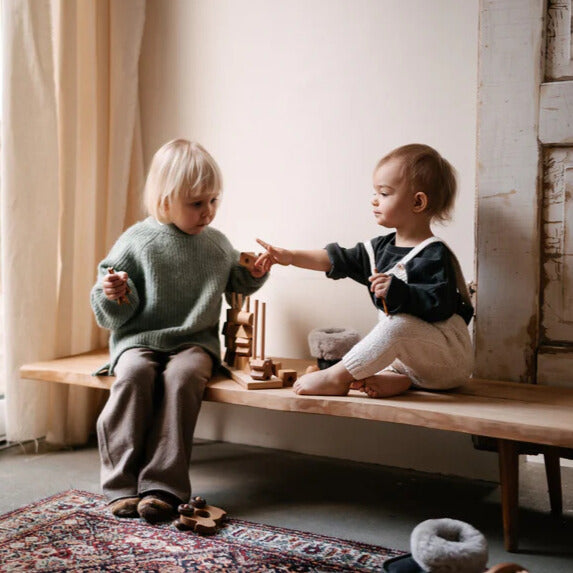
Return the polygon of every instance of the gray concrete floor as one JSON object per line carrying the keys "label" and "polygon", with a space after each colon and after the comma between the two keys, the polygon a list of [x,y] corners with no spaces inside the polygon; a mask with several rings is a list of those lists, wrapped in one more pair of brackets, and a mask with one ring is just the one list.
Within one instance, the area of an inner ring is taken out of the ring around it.
{"label": "gray concrete floor", "polygon": [[[195,495],[202,495],[212,504],[226,509],[231,517],[375,544],[408,551],[411,530],[424,519],[450,517],[470,523],[484,534],[489,544],[489,566],[506,561],[518,562],[532,573],[572,573],[573,567],[573,468],[563,468],[564,513],[560,519],[550,515],[543,464],[524,463],[520,473],[520,549],[518,553],[506,553],[503,547],[499,486],[495,483],[432,475],[386,467],[310,456],[235,444],[199,441],[195,444],[190,472]],[[96,444],[73,450],[55,450],[44,444],[29,443],[0,450],[0,475],[1,483],[0,514],[70,488],[99,492],[99,459]]]}

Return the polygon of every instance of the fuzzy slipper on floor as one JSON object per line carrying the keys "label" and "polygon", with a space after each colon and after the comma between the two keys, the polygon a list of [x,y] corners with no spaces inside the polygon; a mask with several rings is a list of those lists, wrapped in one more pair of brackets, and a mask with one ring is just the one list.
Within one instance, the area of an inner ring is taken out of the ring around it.
{"label": "fuzzy slipper on floor", "polygon": [[172,520],[177,514],[176,508],[179,503],[174,501],[170,496],[158,494],[153,494],[147,495],[138,503],[137,508],[138,514],[143,518],[150,523],[157,523]]}
{"label": "fuzzy slipper on floor", "polygon": [[110,512],[115,516],[119,518],[135,518],[139,516],[138,509],[138,505],[140,501],[141,501],[139,497],[128,497],[124,498],[121,498],[114,501],[109,504]]}

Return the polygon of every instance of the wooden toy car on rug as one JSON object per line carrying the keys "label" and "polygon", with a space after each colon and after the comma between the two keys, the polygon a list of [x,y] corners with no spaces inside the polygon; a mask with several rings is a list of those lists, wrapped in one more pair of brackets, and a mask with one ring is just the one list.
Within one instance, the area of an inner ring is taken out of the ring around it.
{"label": "wooden toy car on rug", "polygon": [[[293,384],[297,378],[297,371],[290,369],[282,369],[281,364],[265,356],[266,303],[261,303],[259,312],[259,300],[254,300],[254,312],[250,308],[250,298],[233,292],[231,298],[231,308],[227,309],[226,321],[223,328],[223,333],[225,340],[225,348],[224,361],[232,379],[247,389],[279,388]],[[248,268],[253,265],[256,258],[255,253],[241,253],[240,264]],[[260,344],[260,353],[257,352]]]}
{"label": "wooden toy car on rug", "polygon": [[189,504],[182,504],[178,506],[179,517],[175,524],[178,529],[183,531],[190,530],[203,535],[210,535],[215,533],[222,525],[226,519],[227,513],[220,508],[208,505],[205,499],[196,495]]}

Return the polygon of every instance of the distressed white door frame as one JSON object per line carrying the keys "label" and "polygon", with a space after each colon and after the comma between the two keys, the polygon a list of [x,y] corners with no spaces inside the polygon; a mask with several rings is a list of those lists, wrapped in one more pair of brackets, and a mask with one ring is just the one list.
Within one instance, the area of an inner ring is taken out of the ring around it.
{"label": "distressed white door frame", "polygon": [[476,266],[477,290],[475,327],[476,377],[535,382],[536,357],[539,335],[540,273],[540,196],[541,152],[538,135],[539,88],[543,78],[544,25],[546,5],[545,0],[481,0],[480,6],[477,183]]}

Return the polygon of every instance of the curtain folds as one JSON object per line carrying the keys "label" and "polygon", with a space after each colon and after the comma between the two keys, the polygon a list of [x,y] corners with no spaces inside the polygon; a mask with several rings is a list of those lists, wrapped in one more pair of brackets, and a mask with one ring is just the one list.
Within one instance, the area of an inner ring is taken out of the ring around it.
{"label": "curtain folds", "polygon": [[32,0],[12,0],[3,3],[4,41],[4,77],[1,178],[2,182],[1,204],[4,358],[3,374],[6,381],[7,439],[15,442],[47,435],[51,443],[80,444],[87,440],[105,396],[99,391],[19,379],[20,364],[83,352],[106,345],[108,335],[96,327],[89,304],[89,293],[96,276],[96,266],[125,227],[140,218],[139,201],[143,172],[138,95],[138,64],[145,17],[145,0]]}

